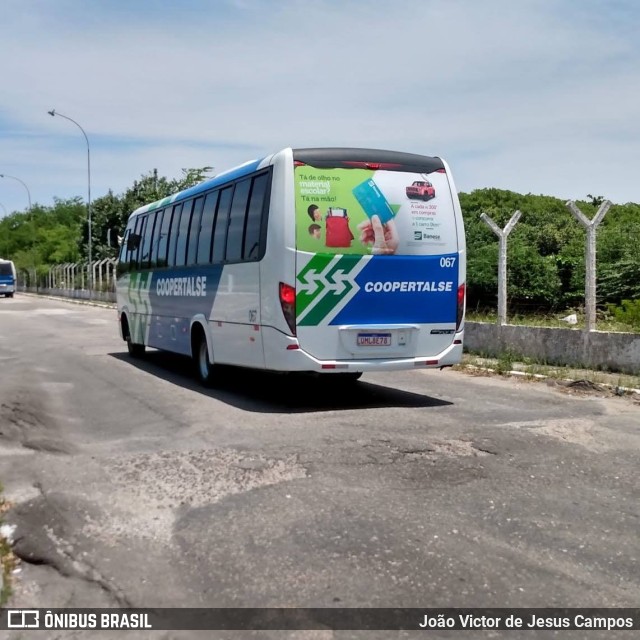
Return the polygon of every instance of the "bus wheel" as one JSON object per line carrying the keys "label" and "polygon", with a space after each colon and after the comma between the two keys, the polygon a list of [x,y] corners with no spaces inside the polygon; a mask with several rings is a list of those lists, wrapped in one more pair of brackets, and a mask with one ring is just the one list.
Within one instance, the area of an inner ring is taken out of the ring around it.
{"label": "bus wheel", "polygon": [[129,355],[133,358],[139,358],[144,356],[145,350],[145,344],[138,344],[133,342],[131,336],[127,320],[123,318],[123,323],[122,327],[126,342]]}
{"label": "bus wheel", "polygon": [[210,386],[214,380],[214,364],[209,359],[206,337],[202,333],[197,339],[194,351],[194,361],[197,378],[204,386]]}
{"label": "bus wheel", "polygon": [[128,352],[131,357],[135,358],[139,358],[144,356],[146,348],[144,344],[133,343],[130,334],[128,334],[126,339],[127,343]]}

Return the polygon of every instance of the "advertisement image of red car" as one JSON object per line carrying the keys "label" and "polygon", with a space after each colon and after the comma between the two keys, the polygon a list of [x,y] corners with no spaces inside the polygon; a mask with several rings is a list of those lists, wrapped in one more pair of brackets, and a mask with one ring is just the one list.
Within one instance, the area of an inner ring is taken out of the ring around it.
{"label": "advertisement image of red car", "polygon": [[431,182],[424,180],[422,181],[414,181],[411,185],[406,187],[406,194],[409,199],[416,199],[429,200],[435,197],[435,190]]}

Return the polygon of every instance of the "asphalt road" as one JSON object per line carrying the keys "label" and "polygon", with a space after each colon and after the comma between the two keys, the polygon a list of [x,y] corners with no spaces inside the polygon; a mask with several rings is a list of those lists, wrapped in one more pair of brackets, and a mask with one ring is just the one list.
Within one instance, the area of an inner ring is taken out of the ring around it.
{"label": "asphalt road", "polygon": [[[155,351],[141,361],[131,360],[118,334],[115,310],[19,295],[0,301],[0,480],[15,506],[4,518],[17,526],[15,552],[23,559],[10,605],[40,607],[637,607],[640,590],[640,488],[638,480],[640,407],[630,399],[568,393],[545,383],[471,375],[453,370],[366,375],[350,389],[262,373],[226,370],[220,387],[204,390],[191,376],[188,361]],[[279,632],[192,633],[153,632],[147,637],[276,638]],[[286,637],[316,639],[360,637],[352,632],[298,631]],[[409,637],[403,632],[369,632],[361,637]],[[561,637],[618,637],[614,631],[603,636],[564,632]],[[507,637],[492,631],[460,637]],[[552,632],[535,632],[537,637],[555,637]],[[74,631],[73,638],[98,637]],[[430,636],[454,637],[450,631]]]}

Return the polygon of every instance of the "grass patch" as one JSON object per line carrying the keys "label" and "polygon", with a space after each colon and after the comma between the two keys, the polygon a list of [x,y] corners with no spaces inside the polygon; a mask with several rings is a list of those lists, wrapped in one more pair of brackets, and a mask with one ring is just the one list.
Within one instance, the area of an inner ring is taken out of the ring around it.
{"label": "grass patch", "polygon": [[492,371],[497,374],[506,375],[513,371],[521,373],[532,378],[541,377],[562,380],[585,380],[594,384],[605,385],[614,390],[625,390],[640,389],[640,376],[629,375],[595,370],[575,368],[563,365],[557,365],[536,361],[531,358],[519,357],[510,351],[498,358],[487,357],[480,354],[464,353],[461,364],[454,367],[460,370],[471,367]]}
{"label": "grass patch", "polygon": [[495,371],[502,375],[506,374],[513,370],[516,357],[514,353],[508,350],[501,354],[497,359],[495,365]]}
{"label": "grass patch", "polygon": [[[585,317],[583,312],[569,309],[555,314],[517,314],[507,315],[507,323],[513,325],[552,328],[568,328],[585,329]],[[597,311],[596,326],[597,331],[628,333],[640,333],[640,329],[630,324],[617,319],[609,313]],[[493,324],[497,324],[497,312],[487,311],[474,311],[468,309],[465,314],[465,319],[471,322],[481,322]],[[576,314],[577,324],[570,324],[562,318]]]}

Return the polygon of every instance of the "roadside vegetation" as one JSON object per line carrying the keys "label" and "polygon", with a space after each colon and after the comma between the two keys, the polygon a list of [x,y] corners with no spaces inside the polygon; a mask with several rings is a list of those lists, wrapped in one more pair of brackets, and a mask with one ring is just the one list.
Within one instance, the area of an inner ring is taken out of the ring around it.
{"label": "roadside vegetation", "polygon": [[488,357],[482,354],[470,353],[465,353],[462,361],[459,365],[455,365],[453,369],[484,375],[518,376],[525,379],[554,381],[567,383],[568,387],[573,388],[578,383],[578,388],[590,391],[599,391],[620,396],[630,396],[640,403],[640,376],[629,375],[612,372],[594,370],[547,363],[506,351],[498,357]]}
{"label": "roadside vegetation", "polygon": [[[469,320],[495,321],[497,302],[498,240],[479,216],[485,212],[502,227],[518,209],[523,215],[508,239],[508,319],[510,323],[543,326],[568,326],[561,318],[576,313],[579,328],[583,319],[585,264],[585,231],[568,211],[565,200],[544,195],[520,194],[506,190],[487,188],[459,194],[465,222],[467,241],[467,308]],[[36,204],[29,212],[16,212],[0,219],[0,257],[13,259],[27,285],[34,277],[47,275],[50,265],[85,261],[87,257],[87,214],[83,199],[78,197],[70,200],[56,200],[52,208]],[[597,230],[597,260],[598,330],[640,331],[640,204],[613,204]],[[123,233],[128,215],[140,205],[152,202],[194,185],[209,177],[211,166],[195,169],[184,169],[180,179],[159,178],[156,170],[134,182],[124,194],[116,195],[110,192],[92,201],[93,251],[94,260],[117,257],[119,236]],[[575,203],[587,217],[592,218],[604,200],[602,196],[589,196]]]}
{"label": "roadside vegetation", "polygon": [[[479,216],[485,211],[500,226],[504,226],[517,209],[523,215],[508,239],[508,319],[509,323],[539,326],[568,326],[562,318],[576,313],[578,321],[577,327],[584,326],[585,232],[568,211],[565,200],[543,195],[523,195],[501,189],[483,189],[460,195],[467,237],[468,258],[467,271],[468,277],[467,308],[469,320],[495,321],[497,304],[498,240]],[[598,330],[640,331],[640,204],[613,204],[597,230],[597,262]],[[602,196],[588,196],[576,204],[588,218],[592,218],[604,200]]]}
{"label": "roadside vegetation", "polygon": [[[585,317],[582,309],[569,308],[555,314],[542,312],[529,314],[517,313],[508,315],[507,324],[535,327],[566,328],[585,329]],[[640,318],[636,321],[622,314],[616,315],[607,311],[599,311],[597,315],[597,330],[608,332],[640,333]],[[497,323],[497,311],[476,311],[468,309],[465,317],[467,321],[474,322]],[[571,322],[565,319],[575,315]],[[617,307],[612,305],[618,311]]]}
{"label": "roadside vegetation", "polygon": [[[80,196],[69,200],[55,199],[53,207],[34,204],[29,212],[14,212],[0,220],[0,257],[13,260],[23,279],[30,285],[33,278],[46,276],[51,265],[86,261],[88,253],[88,223],[86,206]],[[183,176],[179,179],[170,179],[159,177],[156,170],[136,181],[124,194],[116,195],[111,192],[92,201],[91,208],[93,245],[92,259],[116,258],[118,251],[118,236],[123,234],[129,214],[138,207],[163,198],[177,191],[188,188],[204,180],[213,168],[204,167],[197,169],[183,169]]]}

